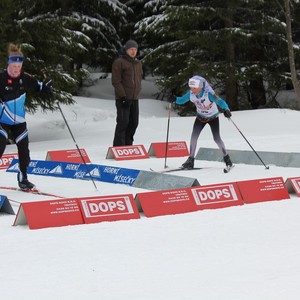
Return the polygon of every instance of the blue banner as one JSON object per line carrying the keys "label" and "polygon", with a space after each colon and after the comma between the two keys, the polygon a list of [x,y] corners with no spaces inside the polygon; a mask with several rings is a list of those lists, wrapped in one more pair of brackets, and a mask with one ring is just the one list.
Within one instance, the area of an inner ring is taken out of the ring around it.
{"label": "blue banner", "polygon": [[[93,180],[101,181],[111,183],[125,184],[131,186],[132,186],[136,179],[139,174],[140,170],[122,168],[111,166],[107,166],[92,164],[83,164],[62,162],[48,161],[31,160],[27,172],[29,174],[47,176],[61,177],[65,178],[82,179],[87,180],[93,178]],[[19,164],[19,159],[13,159],[10,165],[6,171],[9,172],[19,172],[18,162]]]}
{"label": "blue banner", "polygon": [[7,197],[8,196],[0,195],[0,212],[6,213],[9,214],[13,214],[13,215],[15,214],[13,209]]}
{"label": "blue banner", "polygon": [[1,209],[1,208],[3,204],[7,197],[3,195],[0,195],[0,211]]}

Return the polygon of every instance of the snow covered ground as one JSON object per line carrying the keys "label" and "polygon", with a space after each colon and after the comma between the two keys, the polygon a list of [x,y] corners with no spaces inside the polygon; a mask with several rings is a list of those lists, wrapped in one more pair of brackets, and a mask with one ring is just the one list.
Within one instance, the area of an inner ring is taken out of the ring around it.
{"label": "snow covered ground", "polygon": [[[124,299],[137,300],[181,300],[185,299],[226,300],[298,300],[300,292],[299,278],[300,272],[300,201],[295,195],[286,201],[276,201],[176,215],[151,218],[142,217],[138,220],[111,222],[35,230],[31,230],[26,226],[12,226],[15,216],[0,213],[0,231],[1,241],[0,252],[1,266],[0,271],[1,299],[10,300],[97,299],[114,300]],[[106,159],[107,150],[112,144],[115,122],[115,108],[109,79],[101,79],[98,85],[90,88],[89,97],[76,97],[76,104],[72,106],[61,106],[79,147],[85,149],[93,163],[143,170],[151,168],[164,169],[164,159],[153,158],[118,162]],[[233,112],[232,118],[257,151],[300,152],[299,130],[300,112],[286,109],[268,109]],[[44,160],[48,150],[74,149],[75,145],[59,112],[28,115],[30,138],[31,158]],[[272,166],[267,170],[261,165],[238,164],[228,175],[222,172],[223,163],[197,160],[195,166],[218,166],[219,168],[180,172],[180,175],[197,179],[201,185],[280,176],[285,179],[300,175],[300,168],[287,168]],[[152,142],[165,142],[168,117],[167,103],[159,100],[154,100],[152,83],[146,81],[140,103],[140,123],[135,138],[135,144],[143,144],[147,150]],[[96,182],[98,190],[88,181],[31,175],[29,179],[35,183],[40,190],[68,197],[76,197],[130,193],[134,195],[145,190],[118,184]],[[185,141],[189,144],[194,117],[181,118],[171,113],[169,141]],[[221,134],[228,149],[250,150],[248,145],[230,121],[221,116]],[[25,202],[51,198],[14,191],[1,190],[0,193],[13,200]],[[216,148],[208,126],[199,138],[198,147]],[[16,186],[16,174],[0,170],[0,181],[2,186]],[[168,166],[176,167],[182,164],[185,158],[168,158]],[[8,145],[6,153],[16,153],[15,145]],[[15,202],[11,202],[15,212],[19,208]]]}

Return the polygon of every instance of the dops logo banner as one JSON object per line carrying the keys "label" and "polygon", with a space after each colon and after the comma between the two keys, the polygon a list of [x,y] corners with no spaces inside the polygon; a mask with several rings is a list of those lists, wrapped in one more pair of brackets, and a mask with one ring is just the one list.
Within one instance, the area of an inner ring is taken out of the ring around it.
{"label": "dops logo banner", "polygon": [[[92,164],[82,164],[62,162],[48,161],[31,160],[27,172],[29,174],[47,176],[61,177],[65,178],[82,179],[90,179],[91,176],[94,180],[112,183],[126,184],[132,186],[140,172],[139,170],[120,168],[112,166],[107,166]],[[18,172],[19,170],[18,166],[19,160],[14,158],[6,171],[9,172]]]}

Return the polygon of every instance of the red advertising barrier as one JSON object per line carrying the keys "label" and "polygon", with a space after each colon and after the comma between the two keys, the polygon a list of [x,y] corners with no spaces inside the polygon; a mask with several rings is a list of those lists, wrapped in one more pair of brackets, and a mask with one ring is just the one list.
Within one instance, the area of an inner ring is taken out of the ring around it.
{"label": "red advertising barrier", "polygon": [[[187,156],[189,155],[189,151],[187,147],[187,145],[185,141],[180,141],[178,142],[168,142],[167,155],[167,157],[180,157]],[[149,148],[148,153],[150,156],[155,156],[158,158],[162,158],[166,157],[166,149],[167,143],[165,142],[159,142],[155,143],[152,143]]]}
{"label": "red advertising barrier", "polygon": [[243,200],[238,187],[236,183],[224,183],[216,185],[211,185],[196,187],[191,188],[195,201],[199,208],[200,209],[211,209],[228,207],[232,206],[243,205]]}
{"label": "red advertising barrier", "polygon": [[130,146],[110,147],[109,147],[106,158],[109,159],[109,158],[113,158],[116,160],[123,160],[142,159],[149,158],[149,156],[143,145],[130,145]]}
{"label": "red advertising barrier", "polygon": [[221,208],[239,205],[243,205],[243,201],[236,183],[223,183],[225,184],[212,185],[197,187],[177,189],[144,193],[137,194],[135,199],[137,203],[142,209],[146,217],[151,217],[165,215],[176,214],[190,212],[199,210]]}
{"label": "red advertising barrier", "polygon": [[47,153],[46,160],[53,161],[65,162],[76,163],[83,163],[82,156],[83,157],[86,163],[90,163],[90,160],[85,150],[83,149],[78,149],[80,150],[80,154],[79,151],[76,149],[72,149],[68,150],[58,150],[48,151]]}
{"label": "red advertising barrier", "polygon": [[39,229],[49,227],[57,227],[62,226],[83,224],[83,219],[77,199],[59,199],[61,200],[56,200],[33,202],[29,202],[20,204],[15,220],[13,225],[24,225],[28,224],[30,229]]}
{"label": "red advertising barrier", "polygon": [[284,182],[282,177],[275,177],[273,178],[268,178],[252,180],[243,181],[237,182],[239,188],[244,201],[244,203],[253,203],[266,201],[279,200],[289,199],[290,196]]}
{"label": "red advertising barrier", "polygon": [[1,158],[0,159],[0,169],[7,169],[7,168],[10,164],[13,159],[17,159],[18,158],[18,154],[17,153],[13,153],[11,154],[3,154]]}
{"label": "red advertising barrier", "polygon": [[138,193],[135,198],[138,206],[141,207],[146,217],[151,217],[165,215],[177,214],[195,211],[199,209],[198,208],[195,202],[190,188],[182,188],[180,189],[176,189],[161,191],[150,192],[142,193]]}
{"label": "red advertising barrier", "polygon": [[79,202],[82,210],[85,223],[94,223],[106,221],[128,220],[131,219],[139,219],[140,217],[137,207],[135,203],[132,195],[128,194],[129,195],[123,195],[91,197],[80,199]]}
{"label": "red advertising barrier", "polygon": [[[138,208],[143,211],[146,217],[151,217],[184,213],[208,209],[214,209],[253,203],[268,201],[290,199],[288,189],[293,189],[299,197],[300,191],[300,177],[290,178],[286,181],[287,189],[282,177],[274,177],[236,182],[215,184],[203,186],[197,186],[186,188],[138,193],[134,199],[131,194],[75,198],[67,198],[63,199],[37,202],[21,203],[13,225],[23,225],[28,224],[30,229],[38,229],[40,228],[95,223],[106,221],[113,221],[135,219],[139,219],[140,217]],[[9,203],[6,196],[0,196],[0,211]]]}
{"label": "red advertising barrier", "polygon": [[295,177],[291,178],[288,178],[285,183],[289,193],[296,193],[297,196],[300,197],[300,177]]}
{"label": "red advertising barrier", "polygon": [[135,219],[139,219],[140,216],[132,195],[128,194],[124,195],[104,196],[77,198],[68,198],[55,200],[21,203],[13,225],[24,225],[28,224],[30,229],[37,229],[49,227],[55,227],[93,223],[105,221],[111,221]]}

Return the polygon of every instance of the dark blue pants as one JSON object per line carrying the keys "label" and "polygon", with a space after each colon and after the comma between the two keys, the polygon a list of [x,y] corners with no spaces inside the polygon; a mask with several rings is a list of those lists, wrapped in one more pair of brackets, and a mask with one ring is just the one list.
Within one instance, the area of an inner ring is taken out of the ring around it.
{"label": "dark blue pants", "polygon": [[8,125],[0,122],[0,158],[1,158],[6,148],[8,132],[10,132],[11,135],[15,142],[17,146],[19,159],[19,168],[25,177],[26,179],[27,169],[27,168],[30,162],[30,158],[29,143],[27,125],[26,123],[27,122],[15,125]]}
{"label": "dark blue pants", "polygon": [[139,120],[139,100],[128,100],[128,106],[124,107],[120,101],[116,100],[117,115],[116,122],[117,122],[114,135],[113,146],[123,146],[132,145],[134,140],[134,135],[138,126]]}

